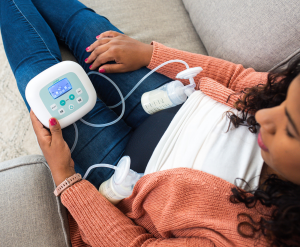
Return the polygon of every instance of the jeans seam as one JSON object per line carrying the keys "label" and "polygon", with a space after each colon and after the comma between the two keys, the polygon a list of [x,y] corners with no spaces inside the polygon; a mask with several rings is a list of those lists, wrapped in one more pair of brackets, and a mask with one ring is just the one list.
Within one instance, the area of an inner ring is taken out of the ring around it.
{"label": "jeans seam", "polygon": [[18,10],[21,14],[31,26],[35,31],[37,34],[41,39],[49,52],[52,57],[58,62],[59,62],[51,52],[50,50],[41,36],[34,27],[31,23],[26,17],[23,13],[19,8],[15,2],[16,1],[12,0],[14,4]]}

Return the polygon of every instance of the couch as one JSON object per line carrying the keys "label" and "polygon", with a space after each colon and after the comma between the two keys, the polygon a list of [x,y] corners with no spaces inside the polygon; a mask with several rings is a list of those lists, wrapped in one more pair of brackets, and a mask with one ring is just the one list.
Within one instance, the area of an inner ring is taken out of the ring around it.
{"label": "couch", "polygon": [[[97,1],[93,0],[80,0],[101,15],[106,16],[109,20],[126,34],[143,42],[148,43],[154,40],[171,47],[187,51],[216,57],[241,64],[245,67],[251,67],[258,71],[268,71],[279,67],[300,52],[300,6],[297,0],[277,0],[267,1],[255,0],[249,1],[229,0],[225,1],[207,0],[114,0]],[[27,110],[19,95],[5,56],[1,42],[0,47],[0,56],[4,62],[0,66],[1,77],[0,90],[0,102],[4,108],[0,112],[2,121],[0,127],[0,163],[0,197],[0,246],[10,247],[25,246],[54,247],[71,246],[69,234],[66,210],[58,198],[54,196],[53,191],[55,187],[49,168],[37,145],[30,123]],[[76,60],[65,45],[60,43],[63,60]],[[12,93],[18,98],[16,102],[10,102],[7,95]]]}

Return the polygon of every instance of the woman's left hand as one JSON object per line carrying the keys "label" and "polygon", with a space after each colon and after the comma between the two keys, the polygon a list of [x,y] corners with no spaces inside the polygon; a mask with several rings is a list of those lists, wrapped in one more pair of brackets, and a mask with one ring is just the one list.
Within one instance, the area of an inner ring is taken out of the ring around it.
{"label": "woman's left hand", "polygon": [[62,131],[59,122],[55,118],[51,118],[49,121],[50,132],[45,128],[32,111],[31,110],[30,115],[33,127],[35,132],[40,146],[50,168],[54,181],[57,186],[61,183],[67,178],[75,174],[74,161],[72,160],[70,150],[67,144],[64,140],[62,135]]}
{"label": "woman's left hand", "polygon": [[[144,66],[148,66],[151,60],[152,55],[153,51],[153,46],[148,44],[143,43],[127,36],[123,34],[113,31],[107,31],[97,36],[97,40],[86,49],[86,51],[91,53],[85,61],[87,63],[91,63],[90,69],[92,70],[97,69],[100,65],[99,72],[102,73],[117,73],[133,71],[139,69]],[[116,62],[113,64],[105,64],[112,61]]]}

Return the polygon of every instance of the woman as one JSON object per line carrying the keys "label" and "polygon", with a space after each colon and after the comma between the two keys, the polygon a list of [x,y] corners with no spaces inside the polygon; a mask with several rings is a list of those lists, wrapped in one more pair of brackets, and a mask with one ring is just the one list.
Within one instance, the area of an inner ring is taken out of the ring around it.
{"label": "woman", "polygon": [[[229,173],[223,178],[216,163],[208,163],[201,160],[203,156],[197,156],[197,148],[193,154],[197,158],[193,165],[204,164],[200,169],[181,168],[168,162],[158,161],[167,153],[156,147],[146,168],[148,174],[138,181],[131,196],[114,207],[97,190],[100,184],[111,176],[112,170],[95,170],[88,179],[76,183],[62,192],[61,199],[69,211],[70,232],[73,246],[191,246],[268,245],[272,243],[276,246],[297,244],[299,233],[299,186],[300,182],[299,143],[300,115],[298,111],[300,102],[298,98],[300,78],[299,59],[279,77],[256,72],[221,60],[175,50],[156,43],[148,46],[123,35],[105,19],[76,1],[44,2],[24,0],[17,1],[1,0],[1,31],[7,56],[25,102],[24,91],[29,79],[61,60],[55,36],[69,45],[78,61],[86,71],[97,69],[102,73],[127,72],[109,75],[118,85],[124,94],[130,90],[135,82],[149,71],[144,65],[151,69],[163,62],[177,57],[187,61],[191,67],[200,66],[205,70],[195,79],[202,82],[197,87],[214,99],[229,106],[236,102],[236,107],[244,113],[244,118],[240,119],[237,111],[232,110],[231,121],[236,127],[246,120],[254,133],[258,122],[260,126],[259,143],[262,150],[262,158],[257,155],[257,145],[253,146],[254,134],[242,127],[228,130],[228,137],[237,130],[253,140],[242,152],[250,156],[254,152],[254,158],[243,165],[235,163],[235,168],[240,171],[253,170],[241,177],[226,165],[224,170],[251,183],[247,177],[259,174],[261,178],[255,180],[251,187],[261,185],[252,195],[234,187]],[[50,132],[38,121],[33,112],[30,113],[34,129],[57,186],[76,172],[83,174],[91,164],[106,163],[116,164],[130,144],[129,139],[134,137],[136,129],[150,119],[140,106],[140,97],[143,93],[154,89],[170,81],[184,66],[169,65],[154,74],[149,83],[145,82],[126,102],[126,111],[123,120],[112,126],[101,129],[90,128],[78,122],[79,133],[83,133],[72,157],[69,148],[73,142],[74,130],[70,127],[61,130],[57,120],[50,119]],[[91,77],[96,90],[102,100],[98,100],[94,109],[84,117],[90,122],[97,123],[108,122],[116,118],[120,109],[111,112],[106,106],[118,102],[117,94],[97,77]],[[204,102],[216,113],[230,108],[209,98],[199,91],[194,93],[178,111],[168,127],[166,133],[187,118],[179,115],[189,111],[198,99],[198,108],[191,112],[191,116],[205,111]],[[267,83],[267,85],[246,90],[246,95],[238,101],[239,95],[234,93],[259,84]],[[229,122],[218,117],[220,134]],[[158,145],[165,147],[170,139],[164,135]],[[215,138],[214,147],[222,138]],[[234,159],[237,152],[232,152],[230,158]],[[252,117],[247,118],[247,112],[256,116]],[[104,64],[115,60],[117,64]],[[195,124],[194,118],[187,124]],[[209,136],[214,136],[211,130]]]}

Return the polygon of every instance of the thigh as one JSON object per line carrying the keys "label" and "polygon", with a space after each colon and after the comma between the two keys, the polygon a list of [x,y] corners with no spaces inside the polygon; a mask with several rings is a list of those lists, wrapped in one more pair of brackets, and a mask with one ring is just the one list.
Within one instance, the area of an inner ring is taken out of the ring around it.
{"label": "thigh", "polygon": [[[96,36],[103,32],[110,30],[122,32],[114,26],[104,17],[99,15],[92,10],[76,0],[57,0],[47,1],[32,0],[38,10],[45,19],[57,37],[59,39],[66,43],[74,55],[77,60],[88,74],[90,64],[86,64],[84,61],[89,55],[85,49],[96,40]],[[126,123],[134,129],[138,126],[149,116],[142,108],[140,103],[141,97],[144,92],[150,91],[170,81],[170,78],[160,74],[154,73],[144,82],[136,90],[126,101],[125,114],[123,118]],[[143,76],[147,74],[150,70],[146,68],[142,68],[137,71],[117,74],[106,74],[118,85],[124,96],[128,93]],[[116,104],[120,101],[119,95],[113,86],[102,77],[95,75],[91,75],[90,77],[97,92],[100,97],[108,106]],[[121,107],[113,109],[119,115],[121,111]]]}
{"label": "thigh", "polygon": [[[1,0],[1,16],[0,14],[1,32],[4,46],[6,54],[15,77],[21,94],[29,110],[30,109],[25,97],[25,89],[29,81],[39,73],[61,61],[60,51],[55,37],[52,31],[30,0]],[[88,167],[96,163],[100,163],[104,162],[112,164],[116,164],[124,151],[126,145],[131,133],[131,128],[122,120],[114,125],[104,128],[92,128],[80,122],[77,122],[79,133],[79,141],[72,155],[76,165],[75,169],[83,175]],[[104,122],[109,122],[117,118],[116,113],[111,110],[100,100],[98,100],[93,110],[84,117],[85,120],[95,123]],[[111,175],[113,171],[106,169],[98,169],[90,174],[89,179],[96,187]],[[63,137],[71,148],[74,141],[74,128],[71,126],[63,129]]]}
{"label": "thigh", "polygon": [[15,76],[20,93],[23,98],[28,109],[30,109],[25,97],[25,89],[29,81],[39,73],[61,61],[61,56],[57,41],[53,33],[50,28],[41,16],[30,0],[1,0],[0,17],[1,33],[5,52],[11,68]]}
{"label": "thigh", "polygon": [[[91,127],[79,121],[75,122],[78,128],[78,142],[72,154],[72,157],[75,163],[75,170],[83,176],[87,170],[92,165],[102,163],[116,165],[123,154],[127,144],[132,134],[132,130],[122,119],[110,127],[98,128]],[[105,103],[98,98],[96,105],[83,119],[91,123],[111,122],[117,118],[117,114],[108,108]],[[106,168],[94,168],[86,179],[98,188],[99,188],[100,184],[109,178],[113,174],[114,170]],[[75,137],[74,127],[72,125],[63,129],[63,135],[64,139],[68,144],[70,148],[73,145]]]}

